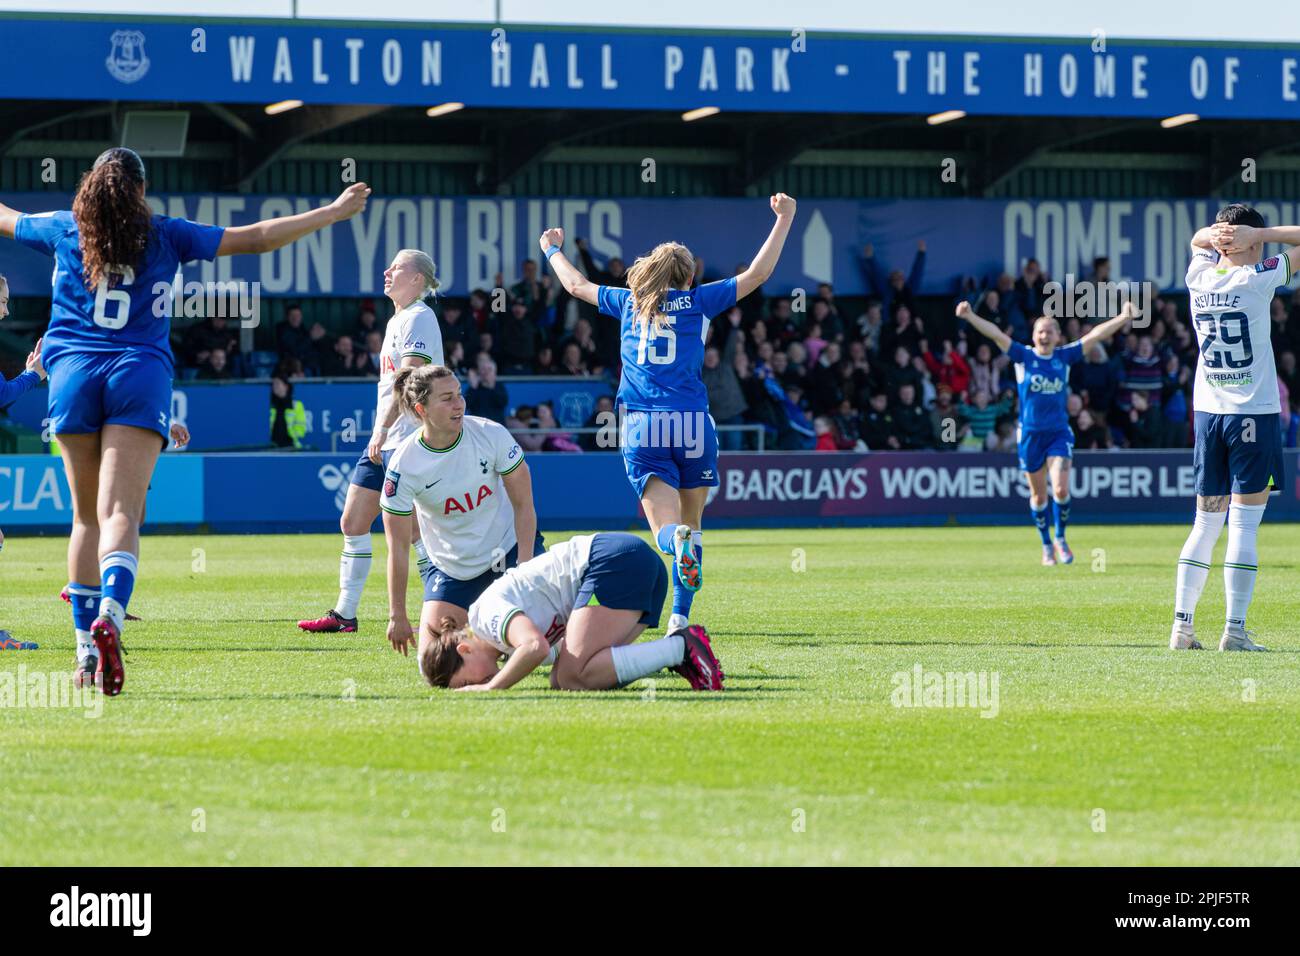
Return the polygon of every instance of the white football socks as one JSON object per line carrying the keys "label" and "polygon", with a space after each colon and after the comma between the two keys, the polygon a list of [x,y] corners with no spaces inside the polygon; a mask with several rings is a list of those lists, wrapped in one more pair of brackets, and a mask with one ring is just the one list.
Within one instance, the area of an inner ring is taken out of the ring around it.
{"label": "white football socks", "polygon": [[623,646],[613,646],[610,650],[619,686],[625,685],[663,669],[683,662],[685,650],[684,639],[681,635],[672,635],[656,640]]}
{"label": "white football socks", "polygon": [[339,616],[346,619],[355,618],[357,610],[372,563],[372,548],[371,533],[355,536],[344,535],[344,545],[340,561],[340,594],[334,609]]}
{"label": "white football socks", "polygon": [[1257,573],[1257,531],[1265,510],[1265,505],[1240,505],[1233,502],[1228,513],[1228,538],[1224,564],[1224,574],[1227,624],[1244,627],[1248,608],[1250,604]]}
{"label": "white football socks", "polygon": [[1175,620],[1189,625],[1193,623],[1195,610],[1208,576],[1213,550],[1223,527],[1228,512],[1208,512],[1197,509],[1193,528],[1183,548],[1178,562],[1175,607]]}

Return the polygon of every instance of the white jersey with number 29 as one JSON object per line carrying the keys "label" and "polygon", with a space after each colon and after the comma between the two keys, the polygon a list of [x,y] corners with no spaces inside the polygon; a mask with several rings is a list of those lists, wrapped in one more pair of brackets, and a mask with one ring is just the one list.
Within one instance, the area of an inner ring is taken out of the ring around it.
{"label": "white jersey with number 29", "polygon": [[1280,413],[1279,393],[1271,341],[1270,308],[1276,290],[1291,280],[1289,260],[1285,255],[1270,257],[1253,266],[1220,266],[1216,251],[1193,247],[1194,254],[1186,276],[1191,305],[1191,316],[1199,347],[1193,399],[1194,411],[1221,414]]}

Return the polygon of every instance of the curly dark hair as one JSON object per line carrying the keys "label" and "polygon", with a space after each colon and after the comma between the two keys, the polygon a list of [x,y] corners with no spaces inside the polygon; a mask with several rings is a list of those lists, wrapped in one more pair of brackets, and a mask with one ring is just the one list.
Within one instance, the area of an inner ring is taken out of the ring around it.
{"label": "curly dark hair", "polygon": [[118,147],[103,152],[79,183],[72,211],[78,225],[83,263],[83,276],[87,289],[94,289],[109,276],[110,266],[124,266],[136,269],[142,261],[152,231],[152,212],[144,198],[144,166],[139,156],[130,149]]}

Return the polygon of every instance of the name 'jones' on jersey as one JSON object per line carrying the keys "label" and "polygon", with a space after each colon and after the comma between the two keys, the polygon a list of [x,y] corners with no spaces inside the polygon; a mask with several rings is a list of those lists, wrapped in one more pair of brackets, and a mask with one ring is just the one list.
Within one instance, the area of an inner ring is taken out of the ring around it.
{"label": "name 'jones' on jersey", "polygon": [[708,407],[707,391],[701,378],[705,342],[711,319],[736,304],[736,282],[734,278],[703,284],[690,291],[668,290],[661,308],[667,320],[660,332],[639,319],[630,291],[624,288],[599,286],[598,305],[600,313],[620,319],[622,371],[617,399],[620,405],[633,410],[671,409],[689,411],[705,411]]}

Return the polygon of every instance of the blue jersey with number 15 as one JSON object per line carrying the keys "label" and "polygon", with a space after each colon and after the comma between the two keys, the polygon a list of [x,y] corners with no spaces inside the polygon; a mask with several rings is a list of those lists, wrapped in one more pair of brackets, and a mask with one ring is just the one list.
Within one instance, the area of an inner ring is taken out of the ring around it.
{"label": "blue jersey with number 15", "polygon": [[[64,352],[117,352],[139,349],[155,352],[169,363],[173,360],[169,341],[171,308],[170,287],[180,264],[197,259],[214,260],[225,229],[158,215],[152,216],[152,228],[144,255],[135,267],[113,268],[112,283],[103,278],[96,289],[86,289],[78,226],[71,211],[19,215],[14,238],[23,245],[54,257],[51,318],[42,349],[42,360],[48,367]],[[160,284],[168,286],[161,304],[155,290]]]}
{"label": "blue jersey with number 15", "polygon": [[620,319],[622,372],[617,398],[618,404],[632,410],[663,410],[706,411],[708,407],[707,391],[701,377],[705,341],[711,319],[736,304],[736,278],[708,283],[688,291],[668,290],[661,308],[667,319],[667,326],[660,332],[636,318],[636,310],[629,289],[606,286],[598,287],[598,307],[601,313]]}

